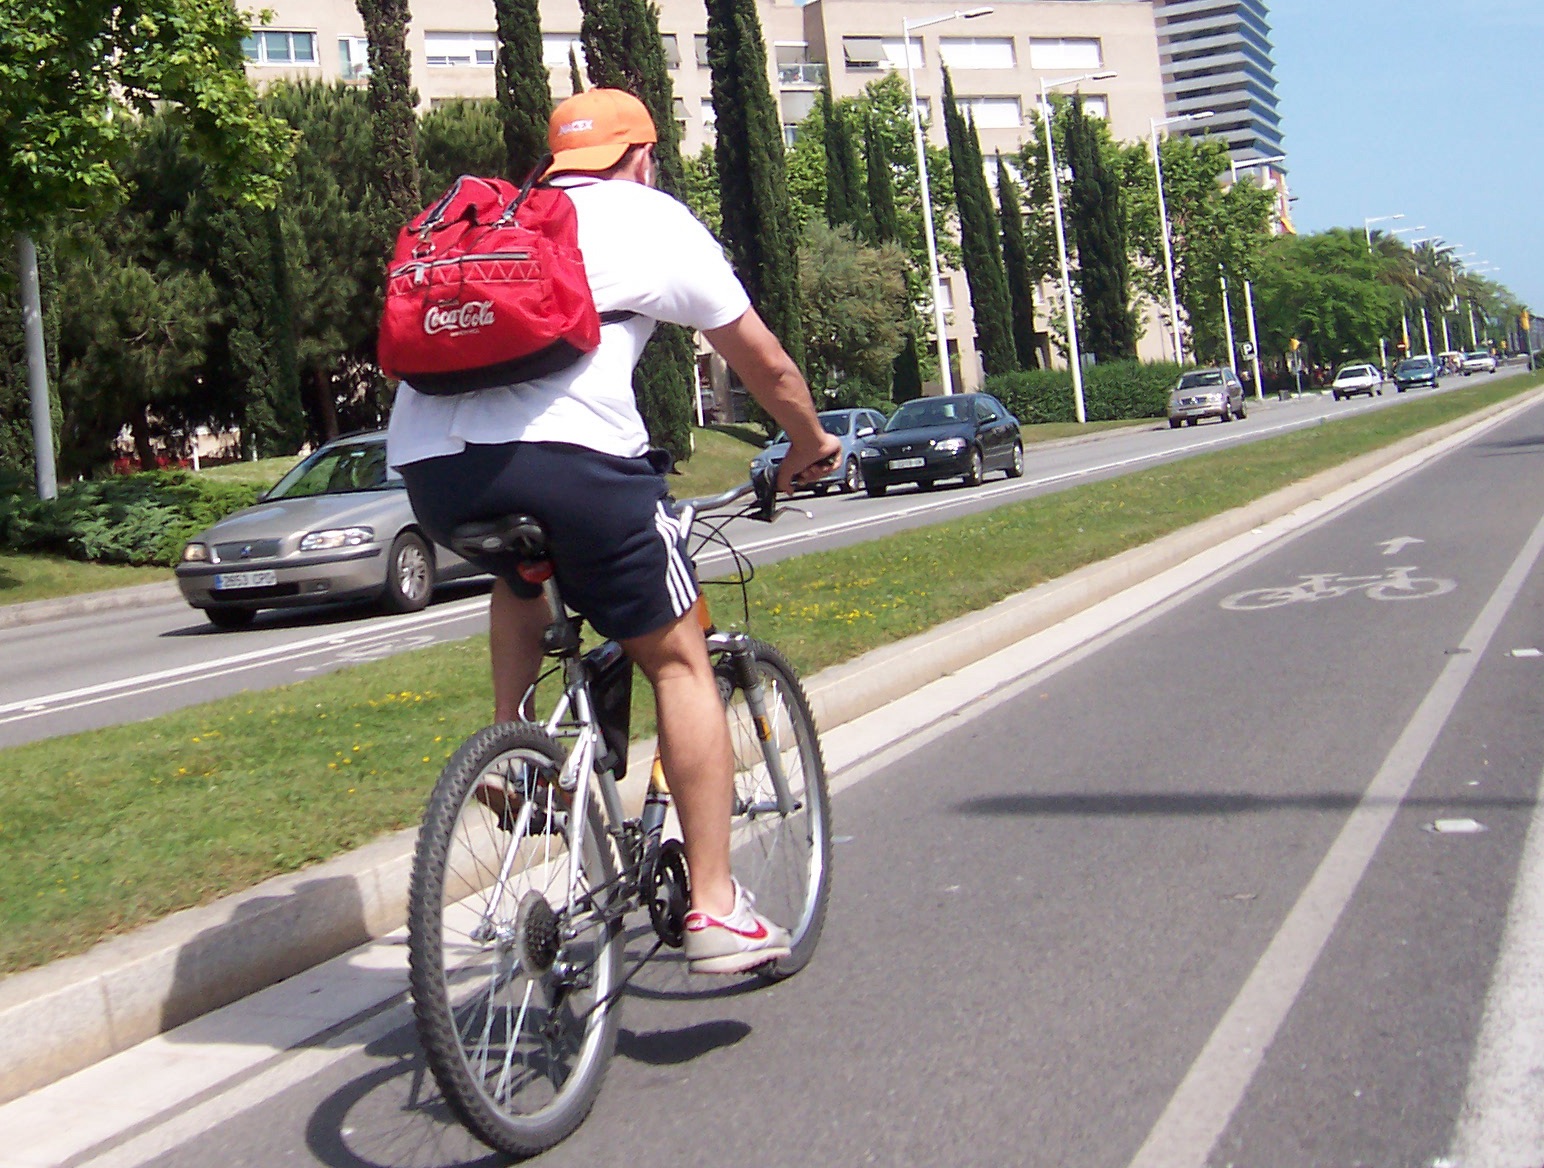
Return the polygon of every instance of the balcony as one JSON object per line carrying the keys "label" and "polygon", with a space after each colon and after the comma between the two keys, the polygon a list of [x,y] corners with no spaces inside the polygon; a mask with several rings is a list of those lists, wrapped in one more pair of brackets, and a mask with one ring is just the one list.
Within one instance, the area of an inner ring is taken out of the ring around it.
{"label": "balcony", "polygon": [[821,86],[826,82],[826,63],[806,62],[780,63],[777,66],[779,86],[799,85]]}

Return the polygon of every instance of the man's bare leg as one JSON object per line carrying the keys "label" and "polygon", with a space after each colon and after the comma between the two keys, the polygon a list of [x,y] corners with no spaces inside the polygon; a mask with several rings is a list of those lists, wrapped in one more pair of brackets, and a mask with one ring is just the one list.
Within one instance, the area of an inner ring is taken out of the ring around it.
{"label": "man's bare leg", "polygon": [[729,859],[730,820],[733,797],[733,756],[726,716],[707,654],[704,636],[695,613],[689,613],[664,629],[622,642],[625,649],[653,686],[656,697],[659,749],[681,825],[691,884],[692,908],[720,917],[732,912],[735,902]]}
{"label": "man's bare leg", "polygon": [[489,620],[490,652],[496,722],[513,721],[521,718],[520,704],[538,676],[542,657],[542,635],[551,618],[545,597],[527,599],[517,596],[503,580],[496,580],[490,599]]}

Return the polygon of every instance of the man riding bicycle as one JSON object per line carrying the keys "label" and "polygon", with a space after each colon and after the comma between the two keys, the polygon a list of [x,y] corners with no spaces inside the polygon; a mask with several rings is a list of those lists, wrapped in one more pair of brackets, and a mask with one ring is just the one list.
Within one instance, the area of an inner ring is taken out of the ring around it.
{"label": "man riding bicycle", "polygon": [[[789,954],[788,932],[758,914],[729,869],[733,758],[727,720],[693,606],[699,590],[633,395],[630,376],[658,320],[700,330],[791,440],[776,483],[781,492],[830,472],[840,455],[840,442],[821,428],[805,379],[758,315],[711,233],[676,199],[653,189],[655,128],[643,103],[621,90],[593,89],[560,103],[549,121],[550,166],[543,181],[566,190],[577,211],[579,243],[596,308],[603,316],[600,346],[562,371],[529,382],[454,396],[426,396],[401,383],[389,426],[388,455],[405,480],[416,515],[429,535],[444,545],[459,524],[522,512],[538,518],[549,533],[551,557],[563,595],[603,636],[618,640],[655,689],[660,754],[680,820],[691,883],[684,950],[693,973],[738,973]],[[490,643],[496,721],[516,720],[540,669],[548,611],[540,589],[518,577],[513,560],[497,558],[478,564],[497,576],[490,603]]]}

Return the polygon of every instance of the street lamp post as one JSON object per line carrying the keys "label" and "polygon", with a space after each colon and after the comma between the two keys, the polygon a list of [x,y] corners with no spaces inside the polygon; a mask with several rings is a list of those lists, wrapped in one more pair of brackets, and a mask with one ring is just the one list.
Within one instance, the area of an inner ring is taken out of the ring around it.
{"label": "street lamp post", "polygon": [[1215,116],[1215,111],[1207,110],[1162,119],[1150,118],[1151,140],[1162,238],[1171,314],[1171,333],[1176,363],[1183,364],[1183,352],[1181,343],[1172,248],[1163,187],[1158,131],[1160,127],[1180,122],[1204,120]]}
{"label": "street lamp post", "polygon": [[1229,292],[1225,268],[1219,263],[1219,273],[1225,329],[1230,367],[1236,378],[1238,372],[1230,305],[1228,300]]}
{"label": "street lamp post", "polygon": [[926,160],[925,138],[918,107],[914,68],[910,51],[912,30],[957,19],[971,19],[989,14],[994,10],[989,7],[980,7],[913,21],[903,19],[903,51],[906,57],[912,119],[922,198],[924,232],[929,261],[930,283],[941,382],[945,394],[953,394],[954,388],[949,359],[946,326],[940,292],[940,273]]}
{"label": "street lamp post", "polygon": [[[1246,278],[1244,282],[1244,293],[1256,399],[1263,400],[1262,379],[1256,321],[1252,293],[1252,281]],[[1277,155],[1256,159],[1251,159],[1241,168],[1238,163],[1230,160],[1231,182],[1237,184],[1240,169],[1248,170],[1258,166],[1265,166],[1286,160],[1286,155]]]}
{"label": "street lamp post", "polygon": [[1076,420],[1081,424],[1087,422],[1075,306],[1071,290],[1064,222],[1059,193],[1059,179],[1054,151],[1052,112],[1048,95],[1051,88],[1085,81],[1104,80],[1115,77],[1116,73],[1112,71],[1051,80],[1041,79],[1041,111],[1046,140],[1047,158],[1052,187],[1054,219],[1057,237],[1059,267],[1067,325]]}
{"label": "street lamp post", "polygon": [[[1401,220],[1405,217],[1403,213],[1371,217],[1364,217],[1364,230],[1369,255],[1372,255],[1371,224],[1379,222],[1397,220]],[[1382,369],[1388,368],[1386,345],[1386,340],[1380,329],[1380,360]]]}

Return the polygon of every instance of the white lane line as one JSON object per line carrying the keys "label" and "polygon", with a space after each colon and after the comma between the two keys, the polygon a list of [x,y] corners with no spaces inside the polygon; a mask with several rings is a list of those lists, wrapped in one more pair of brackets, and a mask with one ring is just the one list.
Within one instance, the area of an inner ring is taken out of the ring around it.
{"label": "white lane line", "polygon": [[208,661],[193,663],[98,684],[0,704],[0,725],[42,712],[70,707],[66,703],[86,704],[110,698],[128,692],[134,694],[234,672],[254,664],[271,664],[324,652],[351,642],[357,646],[394,637],[407,630],[427,629],[455,622],[486,606],[486,600],[480,597],[436,607],[430,611],[377,621],[356,636],[343,636],[333,633]]}
{"label": "white lane line", "polygon": [[1201,1168],[1227,1125],[1360,882],[1418,772],[1474,672],[1499,625],[1544,550],[1544,520],[1540,521],[1460,643],[1468,652],[1452,656],[1406,726],[1361,799],[1131,1163],[1131,1168]]}
{"label": "white lane line", "polygon": [[1460,1168],[1538,1168],[1544,1153],[1544,1095],[1539,1088],[1544,1075],[1544,925],[1544,778],[1541,774],[1539,798],[1527,836],[1477,1045],[1470,1066],[1467,1090],[1448,1162]]}

